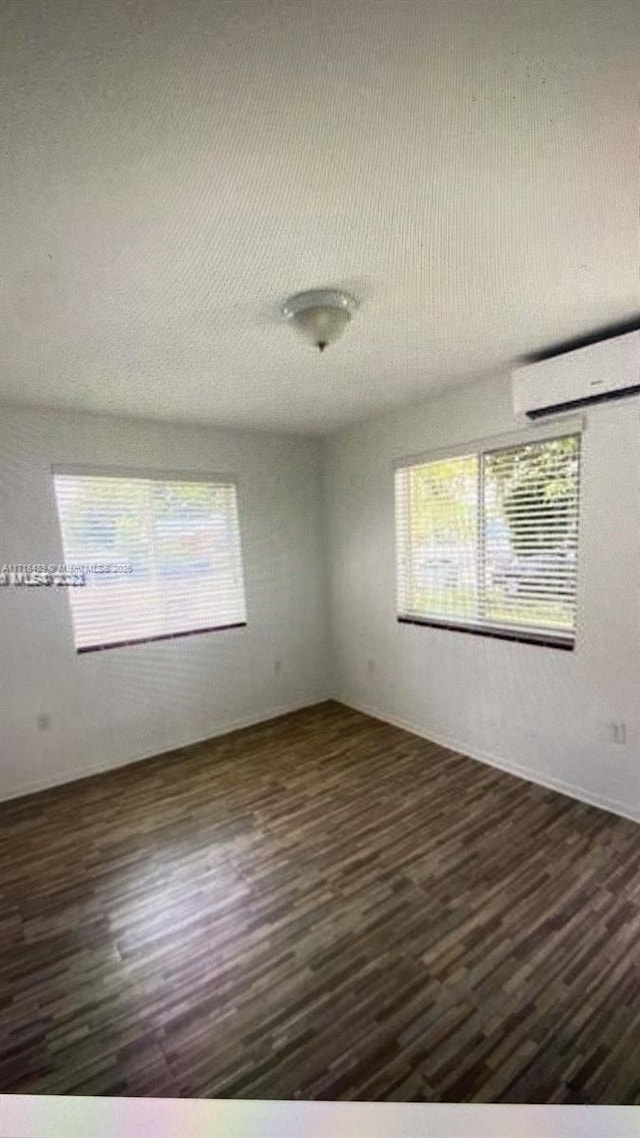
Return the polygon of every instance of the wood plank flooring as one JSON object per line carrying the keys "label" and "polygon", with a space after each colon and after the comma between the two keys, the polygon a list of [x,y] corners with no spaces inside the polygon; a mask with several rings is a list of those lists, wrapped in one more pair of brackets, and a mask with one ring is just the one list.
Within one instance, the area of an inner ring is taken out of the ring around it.
{"label": "wood plank flooring", "polygon": [[0,1091],[60,1094],[627,1104],[640,1102],[640,827],[474,762],[332,702],[227,737],[0,806]]}

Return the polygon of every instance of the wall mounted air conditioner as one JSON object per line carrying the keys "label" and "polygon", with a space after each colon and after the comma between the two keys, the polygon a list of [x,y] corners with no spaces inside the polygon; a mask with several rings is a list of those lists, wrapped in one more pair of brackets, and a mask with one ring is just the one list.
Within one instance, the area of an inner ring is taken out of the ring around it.
{"label": "wall mounted air conditioner", "polygon": [[605,340],[543,360],[515,368],[512,372],[513,405],[516,415],[535,419],[599,402],[640,393],[640,330]]}

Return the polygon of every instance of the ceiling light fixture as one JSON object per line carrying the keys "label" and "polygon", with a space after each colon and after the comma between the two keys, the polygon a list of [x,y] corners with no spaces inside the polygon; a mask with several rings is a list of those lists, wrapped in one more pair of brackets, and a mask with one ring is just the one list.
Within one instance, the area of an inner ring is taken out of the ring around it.
{"label": "ceiling light fixture", "polygon": [[327,289],[319,289],[303,292],[289,298],[282,307],[282,316],[292,324],[299,333],[322,352],[328,344],[332,343],[342,335],[357,306],[355,299],[348,294],[339,290]]}

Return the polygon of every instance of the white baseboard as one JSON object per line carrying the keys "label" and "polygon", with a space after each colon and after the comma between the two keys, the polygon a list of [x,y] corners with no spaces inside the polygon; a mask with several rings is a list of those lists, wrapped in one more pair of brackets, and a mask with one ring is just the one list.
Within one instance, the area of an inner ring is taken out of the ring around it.
{"label": "white baseboard", "polygon": [[640,813],[629,809],[628,804],[592,792],[587,789],[568,783],[561,779],[547,775],[489,752],[473,748],[450,737],[446,737],[423,726],[401,718],[387,712],[352,700],[336,694],[333,699],[345,706],[402,729],[421,738],[427,739],[454,752],[484,763],[533,783],[555,791],[589,805],[603,809],[629,820],[640,823]]}
{"label": "white baseboard", "polygon": [[0,801],[9,801],[33,793],[63,785],[89,777],[206,742],[237,730],[267,722],[278,717],[332,700],[352,709],[407,731],[474,760],[487,764],[528,781],[563,794],[582,802],[605,810],[640,824],[640,813],[629,809],[628,804],[592,792],[584,788],[570,784],[561,779],[546,775],[520,764],[445,736],[424,726],[336,693],[320,693],[304,701],[272,708],[258,714],[222,723],[204,736],[187,739],[173,745],[165,751],[150,750],[116,764],[92,764],[80,772],[76,770],[58,771],[49,779],[34,780],[19,785],[0,795]]}
{"label": "white baseboard", "polygon": [[93,776],[122,768],[143,761],[209,741],[237,730],[267,722],[280,716],[311,707],[335,698],[327,693],[308,698],[304,701],[269,709],[258,714],[222,723],[205,735],[180,741],[163,751],[153,749],[114,764],[100,763],[89,765],[80,772],[76,769],[55,772],[50,779],[43,779],[22,783],[6,791],[0,791],[0,801],[9,801]]}

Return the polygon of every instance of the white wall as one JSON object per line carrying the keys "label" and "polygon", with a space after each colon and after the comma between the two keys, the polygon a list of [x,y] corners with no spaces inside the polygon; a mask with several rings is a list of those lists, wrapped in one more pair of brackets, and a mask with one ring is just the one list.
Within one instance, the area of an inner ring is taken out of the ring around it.
{"label": "white wall", "polygon": [[[177,747],[326,697],[329,687],[325,562],[322,529],[321,443],[312,440],[75,414],[2,408],[0,422],[0,564],[63,562],[50,470],[54,463],[88,463],[230,473],[238,476],[249,627],[77,656],[74,651],[68,598],[63,590],[4,588],[0,592],[0,797],[5,798]],[[50,715],[50,727],[38,731],[37,718]]]}
{"label": "white wall", "polygon": [[[393,459],[514,430],[508,377],[497,377],[388,415],[332,437],[327,448],[325,472],[336,695],[344,702],[403,725],[461,751],[640,819],[640,399],[593,407],[588,414],[583,450],[577,646],[573,653],[399,623],[395,619]],[[607,723],[614,720],[627,722],[627,746],[612,745],[607,736]]]}
{"label": "white wall", "polygon": [[[392,460],[403,455],[514,431],[508,378],[496,377],[342,432],[323,444],[314,440],[45,411],[4,409],[0,421],[0,563],[63,561],[50,476],[50,465],[80,462],[233,473],[239,476],[249,627],[79,656],[74,653],[67,594],[46,589],[0,589],[0,799],[164,751],[332,695],[472,755],[640,819],[640,399],[590,409],[584,439],[577,648],[571,653],[396,623]],[[627,746],[612,745],[606,733],[610,720],[627,723]],[[37,730],[41,715],[51,717],[48,729]]]}

